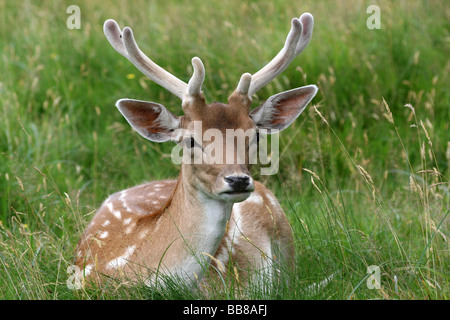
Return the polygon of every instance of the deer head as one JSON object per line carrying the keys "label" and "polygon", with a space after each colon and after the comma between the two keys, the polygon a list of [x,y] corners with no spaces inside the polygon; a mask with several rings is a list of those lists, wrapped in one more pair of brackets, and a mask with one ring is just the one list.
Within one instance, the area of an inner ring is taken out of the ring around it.
{"label": "deer head", "polygon": [[[205,152],[212,140],[198,138],[212,131],[218,131],[225,138],[227,130],[257,131],[264,128],[269,134],[275,130],[281,131],[286,128],[298,117],[315,95],[318,89],[314,84],[275,94],[255,109],[251,110],[252,96],[286,69],[296,56],[305,49],[311,39],[314,21],[311,14],[305,12],[301,17],[292,19],[291,28],[283,48],[267,65],[253,75],[246,73],[242,75],[236,88],[229,98],[227,103],[206,103],[202,90],[205,74],[204,64],[197,56],[192,59],[193,74],[187,84],[157,65],[142,52],[137,45],[131,29],[126,27],[121,31],[115,20],[107,20],[104,25],[104,33],[114,49],[130,61],[143,73],[152,80],[182,99],[183,116],[175,116],[162,105],[157,103],[130,99],[117,100],[116,106],[133,128],[146,139],[157,142],[173,141],[184,144],[194,157],[195,153],[205,156]],[[249,137],[245,143],[245,155],[239,159],[236,145],[227,139],[223,139],[223,162],[219,164],[206,161],[200,163],[182,164],[182,172],[186,181],[204,194],[212,198],[232,202],[244,201],[254,189],[254,183],[249,171],[248,148],[254,137]],[[231,152],[238,155],[231,160],[227,156]],[[201,131],[195,130],[196,124],[201,123]]]}

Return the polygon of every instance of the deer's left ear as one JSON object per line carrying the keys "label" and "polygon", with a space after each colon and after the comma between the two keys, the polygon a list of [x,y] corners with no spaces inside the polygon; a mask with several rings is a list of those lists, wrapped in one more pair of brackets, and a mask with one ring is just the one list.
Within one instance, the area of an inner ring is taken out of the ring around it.
{"label": "deer's left ear", "polygon": [[309,85],[280,93],[272,96],[264,103],[250,112],[250,115],[260,129],[267,129],[269,134],[273,128],[280,131],[288,127],[301,113],[316,94],[318,90],[317,86],[313,85]]}

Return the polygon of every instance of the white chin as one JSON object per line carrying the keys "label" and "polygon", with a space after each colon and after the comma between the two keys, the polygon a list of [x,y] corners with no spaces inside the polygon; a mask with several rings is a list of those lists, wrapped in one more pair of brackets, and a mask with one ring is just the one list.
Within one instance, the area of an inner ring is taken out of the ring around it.
{"label": "white chin", "polygon": [[241,202],[245,200],[250,196],[251,192],[252,191],[247,191],[245,192],[224,192],[217,195],[218,198],[225,201],[232,202]]}

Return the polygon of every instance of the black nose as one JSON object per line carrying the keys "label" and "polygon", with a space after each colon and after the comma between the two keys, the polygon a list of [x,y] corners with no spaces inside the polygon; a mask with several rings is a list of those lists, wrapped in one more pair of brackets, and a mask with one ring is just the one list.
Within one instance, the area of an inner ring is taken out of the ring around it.
{"label": "black nose", "polygon": [[228,176],[224,178],[225,180],[233,190],[233,191],[238,192],[247,191],[247,189],[250,183],[250,177],[246,175],[242,176]]}

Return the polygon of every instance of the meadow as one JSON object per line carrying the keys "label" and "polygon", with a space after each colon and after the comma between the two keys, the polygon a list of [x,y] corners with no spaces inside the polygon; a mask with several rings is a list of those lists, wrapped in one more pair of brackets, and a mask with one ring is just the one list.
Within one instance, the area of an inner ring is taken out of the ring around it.
{"label": "meadow", "polygon": [[[309,84],[316,84],[320,91],[296,122],[280,134],[280,171],[274,176],[260,176],[256,167],[254,177],[267,185],[279,199],[292,226],[296,249],[296,271],[287,275],[293,288],[281,287],[267,297],[254,288],[248,298],[292,299],[449,299],[450,257],[449,258],[450,158],[449,30],[450,8],[446,0],[422,1],[170,1],[0,1],[0,299],[205,299],[201,293],[186,290],[178,283],[161,290],[140,285],[128,287],[112,283],[106,287],[72,290],[67,285],[67,268],[73,264],[75,247],[86,225],[109,194],[148,181],[176,177],[180,168],[169,160],[172,144],[150,143],[133,131],[114,106],[116,100],[124,97],[159,102],[176,114],[182,114],[179,99],[148,79],[109,45],[101,28],[106,19],[113,18],[122,26],[131,26],[141,49],[159,64],[186,82],[192,73],[191,58],[198,55],[206,65],[206,79],[203,88],[207,101],[226,101],[244,72],[255,73],[280,50],[290,27],[290,20],[304,12],[311,12],[316,20],[313,37],[307,49],[275,80],[253,98],[254,107],[275,93]],[[77,3],[81,13],[81,29],[68,29],[66,7]],[[380,8],[381,29],[368,29],[366,7],[375,4]],[[370,289],[368,266],[378,266],[380,273],[380,288]],[[238,297],[234,291],[218,287],[209,298],[230,299]]]}

